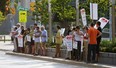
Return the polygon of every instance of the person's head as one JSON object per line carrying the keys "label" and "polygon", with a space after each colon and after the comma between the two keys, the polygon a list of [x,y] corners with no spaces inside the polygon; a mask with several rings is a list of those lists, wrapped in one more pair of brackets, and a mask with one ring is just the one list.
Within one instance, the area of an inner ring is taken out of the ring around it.
{"label": "person's head", "polygon": [[36,22],[34,25],[34,28],[38,27],[37,26]]}
{"label": "person's head", "polygon": [[88,27],[86,26],[83,28],[86,33],[88,31]]}
{"label": "person's head", "polygon": [[14,27],[14,31],[17,30],[17,27]]}
{"label": "person's head", "polygon": [[29,34],[30,32],[30,28],[27,28],[26,33]]}
{"label": "person's head", "polygon": [[21,26],[22,31],[24,28],[24,26]]}
{"label": "person's head", "polygon": [[21,25],[22,24],[18,23],[15,25],[19,28]]}
{"label": "person's head", "polygon": [[43,26],[41,26],[41,30],[44,30],[46,28]]}
{"label": "person's head", "polygon": [[41,29],[38,27],[36,27],[36,30],[39,31]]}
{"label": "person's head", "polygon": [[72,31],[76,31],[76,28],[74,27],[73,26]]}
{"label": "person's head", "polygon": [[96,24],[92,23],[90,25],[91,27],[95,27],[93,26]]}
{"label": "person's head", "polygon": [[58,30],[62,28],[58,25],[57,28]]}
{"label": "person's head", "polygon": [[97,20],[96,25],[98,28],[101,24],[101,22],[99,21],[98,22]]}
{"label": "person's head", "polygon": [[78,26],[76,26],[76,30],[79,31],[80,29],[80,27]]}

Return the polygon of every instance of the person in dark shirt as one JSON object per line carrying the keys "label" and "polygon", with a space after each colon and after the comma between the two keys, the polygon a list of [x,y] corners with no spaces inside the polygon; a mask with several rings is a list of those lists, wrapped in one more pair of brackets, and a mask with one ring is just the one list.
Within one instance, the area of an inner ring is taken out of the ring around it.
{"label": "person in dark shirt", "polygon": [[[97,43],[96,50],[96,59],[97,63],[99,59],[99,53],[100,49],[99,45],[100,47],[101,38],[103,37],[99,36],[97,39]],[[102,23],[98,21],[96,22],[97,30],[99,30],[102,34],[102,30],[100,26],[101,24]]]}

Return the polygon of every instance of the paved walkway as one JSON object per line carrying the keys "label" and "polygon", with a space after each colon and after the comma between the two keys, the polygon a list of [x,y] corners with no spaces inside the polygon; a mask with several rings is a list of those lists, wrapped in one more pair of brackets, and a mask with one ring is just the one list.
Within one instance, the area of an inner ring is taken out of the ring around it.
{"label": "paved walkway", "polygon": [[11,45],[11,41],[6,41],[4,44],[4,41],[0,41],[0,50],[7,51],[12,51],[14,48],[12,43]]}
{"label": "paved walkway", "polygon": [[11,55],[22,57],[30,58],[35,59],[49,61],[54,62],[63,63],[75,65],[79,65],[88,67],[97,68],[116,68],[116,66],[112,66],[99,64],[88,64],[83,62],[79,62],[75,61],[62,59],[58,58],[46,57],[48,56],[44,57],[46,56],[35,56],[27,54],[17,53],[12,52],[13,48],[14,48],[13,45],[13,43],[12,45],[10,41],[6,41],[5,43],[2,41],[0,41],[0,50],[3,51],[7,51],[6,54]]}

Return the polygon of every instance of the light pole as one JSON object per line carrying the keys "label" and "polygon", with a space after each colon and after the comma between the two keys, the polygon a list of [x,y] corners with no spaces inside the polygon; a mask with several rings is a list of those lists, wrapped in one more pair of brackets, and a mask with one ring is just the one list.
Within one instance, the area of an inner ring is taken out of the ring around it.
{"label": "light pole", "polygon": [[112,0],[112,40],[114,43],[115,35],[115,0]]}
{"label": "light pole", "polygon": [[51,6],[51,2],[50,4],[51,0],[48,0],[48,7],[49,19],[49,37],[51,41],[52,35],[52,17]]}
{"label": "light pole", "polygon": [[112,6],[111,8],[110,6],[110,15],[109,13],[110,17],[109,25],[110,27],[110,32],[109,30],[110,40],[112,40],[114,43],[113,39],[114,41],[115,35],[115,0],[109,0],[109,4],[113,5]]}
{"label": "light pole", "polygon": [[79,0],[76,0],[76,25],[79,25]]}
{"label": "light pole", "polygon": [[[27,0],[20,0],[21,4],[21,5],[23,8],[27,8],[27,3],[28,5]],[[21,25],[25,26],[23,27],[26,28],[26,23],[22,22],[21,21]]]}

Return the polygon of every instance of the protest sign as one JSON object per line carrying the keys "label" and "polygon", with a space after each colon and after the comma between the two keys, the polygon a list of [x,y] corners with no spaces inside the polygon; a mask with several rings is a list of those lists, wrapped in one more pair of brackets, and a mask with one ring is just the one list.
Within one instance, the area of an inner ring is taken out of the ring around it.
{"label": "protest sign", "polygon": [[67,47],[67,51],[72,51],[72,35],[67,35],[69,36],[66,36],[64,41]]}
{"label": "protest sign", "polygon": [[102,29],[106,26],[105,25],[110,21],[104,17],[102,17],[98,20],[101,22],[101,27]]}
{"label": "protest sign", "polygon": [[78,42],[74,41],[73,42],[73,48],[76,49],[77,49],[77,48],[78,44],[77,46]]}
{"label": "protest sign", "polygon": [[18,37],[18,47],[23,47],[23,37],[24,36],[20,35]]}

